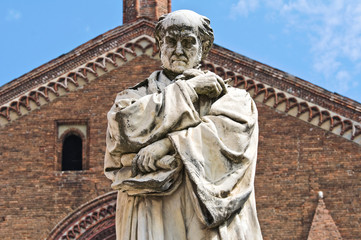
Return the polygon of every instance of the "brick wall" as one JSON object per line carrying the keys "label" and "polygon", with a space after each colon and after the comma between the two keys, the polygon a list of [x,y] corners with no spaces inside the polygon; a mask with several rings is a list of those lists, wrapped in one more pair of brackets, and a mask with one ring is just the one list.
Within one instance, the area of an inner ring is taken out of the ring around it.
{"label": "brick wall", "polygon": [[[0,207],[0,239],[44,239],[58,222],[82,204],[111,190],[110,183],[103,175],[103,159],[105,147],[106,114],[110,107],[117,92],[144,79],[155,69],[159,69],[160,63],[146,56],[142,56],[95,80],[84,88],[61,97],[0,129]],[[259,152],[256,181],[256,193],[258,214],[264,239],[306,239],[317,204],[317,191],[323,191],[325,204],[339,229],[343,239],[357,239],[361,237],[360,185],[361,173],[361,146],[295,118],[276,111],[262,104],[258,104],[260,128]],[[56,137],[55,120],[88,120],[89,128],[89,170],[78,172],[61,172],[56,170],[57,156],[55,151]]]}
{"label": "brick wall", "polygon": [[323,191],[325,204],[340,231],[343,239],[361,239],[361,233],[360,225],[361,219],[360,203],[361,183],[361,147],[352,142],[280,112],[274,110],[262,104],[257,104],[259,112],[260,133],[258,163],[255,183],[258,214],[263,234],[265,239],[307,239],[308,234],[317,205],[317,191]]}
{"label": "brick wall", "polygon": [[[111,190],[110,183],[103,174],[103,162],[105,147],[106,114],[115,99],[116,93],[127,87],[132,86],[149,76],[152,71],[159,68],[159,62],[145,56],[136,59],[97,79],[80,90],[69,93],[19,119],[0,129],[0,235],[0,239],[44,239],[58,222],[79,206],[90,200]],[[89,119],[89,170],[78,172],[66,172],[56,171],[57,155],[55,151],[56,135],[55,121],[60,119],[79,120]]]}

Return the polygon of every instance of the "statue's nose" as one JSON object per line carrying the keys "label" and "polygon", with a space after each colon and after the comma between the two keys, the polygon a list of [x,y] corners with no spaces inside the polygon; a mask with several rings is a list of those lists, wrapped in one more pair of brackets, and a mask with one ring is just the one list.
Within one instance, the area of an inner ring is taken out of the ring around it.
{"label": "statue's nose", "polygon": [[175,52],[178,56],[179,55],[183,54],[183,49],[182,45],[180,41],[178,41],[176,47]]}

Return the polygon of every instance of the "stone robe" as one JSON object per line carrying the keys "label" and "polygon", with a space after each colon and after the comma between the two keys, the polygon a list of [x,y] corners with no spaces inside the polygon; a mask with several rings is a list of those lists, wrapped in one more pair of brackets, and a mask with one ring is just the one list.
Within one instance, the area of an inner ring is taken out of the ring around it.
{"label": "stone robe", "polygon": [[[118,195],[116,218],[117,239],[162,239],[166,240],[175,239],[263,239],[257,217],[254,190],[254,181],[256,165],[258,136],[257,109],[252,99],[246,91],[227,86],[227,91],[216,99],[200,96],[181,78],[172,82],[160,71],[156,71],[143,83],[119,93],[108,115],[107,145],[105,160],[105,175],[113,181],[112,188],[119,190]],[[170,159],[174,161],[172,165],[158,171],[142,175],[132,176],[132,159],[141,149],[163,138],[170,138],[176,153],[160,159],[165,161]]]}

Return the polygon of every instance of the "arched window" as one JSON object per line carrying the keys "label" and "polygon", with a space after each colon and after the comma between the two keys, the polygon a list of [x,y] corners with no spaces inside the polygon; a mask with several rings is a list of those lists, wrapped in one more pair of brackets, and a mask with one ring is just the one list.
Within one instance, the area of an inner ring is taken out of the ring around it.
{"label": "arched window", "polygon": [[66,137],[65,138],[63,142],[62,153],[62,171],[73,170],[82,170],[82,159],[83,155],[82,150],[82,141],[81,137],[78,136],[73,134],[71,134]]}

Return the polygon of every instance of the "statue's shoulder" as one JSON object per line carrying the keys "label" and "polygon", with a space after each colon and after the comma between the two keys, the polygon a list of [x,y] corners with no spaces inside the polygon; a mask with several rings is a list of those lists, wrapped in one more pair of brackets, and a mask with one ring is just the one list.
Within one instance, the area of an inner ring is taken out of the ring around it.
{"label": "statue's shoulder", "polygon": [[158,70],[158,71],[153,72],[148,78],[132,87],[131,87],[128,89],[137,90],[146,89],[154,87],[155,82],[158,78],[161,71],[162,70]]}
{"label": "statue's shoulder", "polygon": [[139,83],[132,87],[130,87],[118,93],[116,97],[116,101],[118,101],[122,99],[130,98],[134,98],[136,99],[145,95],[147,95],[148,83],[148,79],[145,79],[145,80]]}
{"label": "statue's shoulder", "polygon": [[250,98],[250,94],[244,89],[236,88],[227,84],[226,87],[227,85],[227,90],[228,94],[240,96],[238,97],[245,97]]}
{"label": "statue's shoulder", "polygon": [[148,78],[146,79],[132,87],[128,88],[134,90],[139,90],[139,88],[146,87],[148,87]]}

